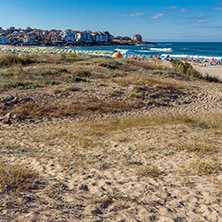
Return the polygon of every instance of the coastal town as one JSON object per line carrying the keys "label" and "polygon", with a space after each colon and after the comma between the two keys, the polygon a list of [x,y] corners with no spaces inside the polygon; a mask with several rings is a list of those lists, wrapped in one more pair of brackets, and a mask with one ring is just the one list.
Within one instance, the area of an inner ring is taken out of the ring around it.
{"label": "coastal town", "polygon": [[65,31],[53,29],[49,31],[50,30],[45,30],[28,27],[24,29],[12,27],[8,28],[5,30],[0,26],[0,44],[21,45],[21,46],[26,45],[51,46],[62,46],[77,45],[81,46],[104,45],[129,45],[146,44],[150,44],[150,42],[143,42],[141,34],[135,34],[132,38],[128,36],[117,36],[115,37],[107,31],[99,31],[93,32],[89,30],[83,31],[77,31],[69,29],[65,30]]}

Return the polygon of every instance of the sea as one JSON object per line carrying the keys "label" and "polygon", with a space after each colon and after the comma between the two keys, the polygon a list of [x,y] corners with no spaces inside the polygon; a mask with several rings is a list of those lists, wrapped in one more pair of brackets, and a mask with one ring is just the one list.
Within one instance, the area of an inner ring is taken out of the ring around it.
{"label": "sea", "polygon": [[70,47],[70,49],[78,50],[101,51],[111,51],[118,50],[123,53],[130,55],[141,56],[149,56],[154,55],[165,56],[169,55],[171,57],[178,58],[190,56],[191,57],[198,58],[213,59],[211,58],[220,59],[222,58],[222,42],[160,42],[156,45],[147,45],[125,46],[106,46],[78,47]]}

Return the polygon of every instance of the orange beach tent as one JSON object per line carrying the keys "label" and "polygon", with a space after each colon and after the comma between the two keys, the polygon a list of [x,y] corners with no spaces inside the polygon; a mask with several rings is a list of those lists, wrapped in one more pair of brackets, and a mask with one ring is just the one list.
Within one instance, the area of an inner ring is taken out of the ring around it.
{"label": "orange beach tent", "polygon": [[116,52],[111,56],[114,58],[123,58],[123,56],[120,52]]}

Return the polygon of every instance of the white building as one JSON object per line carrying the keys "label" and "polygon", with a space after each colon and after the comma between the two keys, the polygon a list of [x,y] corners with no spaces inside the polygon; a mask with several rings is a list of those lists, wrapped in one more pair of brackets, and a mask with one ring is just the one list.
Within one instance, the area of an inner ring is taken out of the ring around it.
{"label": "white building", "polygon": [[97,43],[109,43],[113,42],[113,38],[115,38],[108,32],[98,31],[100,32],[93,32],[92,35],[93,41]]}
{"label": "white building", "polygon": [[65,32],[65,34],[63,36],[63,40],[66,42],[75,42],[76,41],[74,33],[70,32]]}
{"label": "white building", "polygon": [[87,43],[91,43],[92,41],[92,37],[91,33],[87,32],[78,32],[76,35],[76,37],[77,41],[81,41]]}

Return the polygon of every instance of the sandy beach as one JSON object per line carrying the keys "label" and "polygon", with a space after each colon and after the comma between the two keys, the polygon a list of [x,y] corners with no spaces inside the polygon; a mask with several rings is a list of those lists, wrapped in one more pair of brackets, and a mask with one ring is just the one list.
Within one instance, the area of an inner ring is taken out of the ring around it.
{"label": "sandy beach", "polygon": [[[34,62],[20,66],[4,66],[1,71],[0,100],[0,150],[1,154],[0,179],[0,221],[75,221],[92,222],[115,221],[119,222],[178,221],[205,221],[218,222],[222,221],[222,158],[221,154],[222,140],[222,83],[214,83],[187,76],[171,69],[167,70],[160,65],[101,57],[95,58],[83,56],[76,57],[48,55],[36,57]],[[215,75],[222,67],[194,67]],[[20,174],[20,179],[13,173],[16,168]]]}
{"label": "sandy beach", "polygon": [[215,65],[211,66],[210,64],[205,65],[207,66],[202,66],[199,64],[193,64],[193,67],[204,75],[209,75],[217,77],[221,79],[222,79],[222,65]]}

